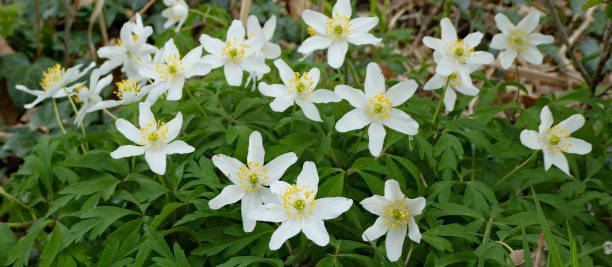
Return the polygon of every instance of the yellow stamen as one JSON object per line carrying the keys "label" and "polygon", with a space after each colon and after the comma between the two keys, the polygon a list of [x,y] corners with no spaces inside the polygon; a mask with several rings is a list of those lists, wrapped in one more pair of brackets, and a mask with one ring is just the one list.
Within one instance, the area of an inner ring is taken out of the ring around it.
{"label": "yellow stamen", "polygon": [[40,86],[45,90],[49,89],[58,83],[61,82],[65,73],[65,70],[61,65],[57,64],[55,66],[48,68],[48,70],[47,71],[43,71],[43,78],[41,82],[40,81]]}

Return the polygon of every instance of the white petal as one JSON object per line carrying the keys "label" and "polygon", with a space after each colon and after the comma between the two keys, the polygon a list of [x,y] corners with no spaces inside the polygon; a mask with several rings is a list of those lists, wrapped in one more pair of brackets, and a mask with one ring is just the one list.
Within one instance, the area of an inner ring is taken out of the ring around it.
{"label": "white petal", "polygon": [[441,31],[441,39],[446,42],[452,42],[456,40],[457,40],[457,35],[456,30],[450,19],[445,17],[440,21]]}
{"label": "white petal", "polygon": [[248,16],[246,27],[247,27],[247,36],[253,36],[258,34],[261,33],[262,29],[259,23],[259,22],[258,18],[254,15],[249,15],[251,16]]}
{"label": "white petal", "polygon": [[239,64],[233,63],[229,63],[224,65],[224,73],[226,77],[226,79],[229,85],[234,86],[239,86],[242,82],[243,71]]}
{"label": "white petal", "polygon": [[208,63],[211,67],[213,69],[223,66],[225,61],[224,61],[223,57],[217,55],[211,54],[207,55],[206,55],[202,58],[203,62]]}
{"label": "white petal", "polygon": [[410,239],[417,243],[420,243],[421,238],[421,234],[419,230],[418,226],[415,221],[413,216],[410,216],[408,224],[408,228],[409,232],[408,235]]}
{"label": "white petal", "polygon": [[147,163],[153,172],[157,174],[162,175],[165,173],[166,165],[166,157],[164,153],[162,151],[158,150],[147,150],[145,153],[145,159]]}
{"label": "white petal", "polygon": [[320,13],[312,10],[307,9],[305,10],[304,10],[302,14],[302,18],[307,25],[313,28],[316,32],[320,34],[325,34],[326,24],[329,19],[328,17],[323,14]]}
{"label": "white petal", "polygon": [[317,68],[315,67],[308,71],[308,78],[309,76],[312,82],[314,87],[317,85],[320,79],[320,70]]}
{"label": "white petal", "polygon": [[567,160],[563,153],[558,152],[560,153],[551,152],[550,155],[550,162],[554,165],[556,166],[564,172],[569,176],[571,176],[570,171],[569,173],[569,168]]}
{"label": "white petal", "polygon": [[350,20],[351,30],[352,31],[354,31],[364,33],[368,32],[377,25],[378,25],[379,19],[378,17],[360,17]]}
{"label": "white petal", "polygon": [[215,166],[227,177],[235,184],[240,184],[238,175],[240,168],[245,165],[235,158],[220,154],[212,156],[212,161]]}
{"label": "white petal", "polygon": [[373,122],[369,127],[368,130],[369,142],[368,146],[371,154],[375,157],[378,157],[382,151],[384,141],[386,133],[384,128],[383,125],[377,122]]}
{"label": "white petal", "polygon": [[591,152],[592,148],[591,144],[583,140],[575,138],[570,137],[568,142],[570,146],[568,148],[567,152],[569,153],[573,153],[583,155]]}
{"label": "white petal", "polygon": [[267,174],[269,178],[268,183],[270,184],[275,181],[279,180],[288,168],[297,161],[297,157],[295,153],[289,152],[279,156],[265,164],[264,168],[267,169]]}
{"label": "white petal", "polygon": [[[392,108],[389,112],[390,117],[383,120],[382,123],[386,126],[392,129],[405,134],[410,135],[416,135],[418,132],[418,127],[419,127],[418,123],[407,114],[403,111],[398,109]],[[447,90],[448,92],[453,90]]]}
{"label": "white petal", "polygon": [[294,104],[294,96],[282,96],[275,98],[270,104],[270,106],[272,110],[277,112],[281,112],[285,110],[290,106]]}
{"label": "white petal", "polygon": [[385,79],[381,70],[378,64],[372,62],[367,65],[366,74],[364,85],[365,93],[367,98],[372,98],[375,96],[385,92],[386,87],[385,84]]}
{"label": "white petal", "polygon": [[384,206],[389,204],[389,202],[385,197],[377,195],[376,195],[363,199],[360,203],[366,210],[378,216],[383,216],[384,214]]}
{"label": "white petal", "polygon": [[240,200],[244,195],[246,191],[238,185],[229,185],[224,187],[220,193],[214,198],[209,201],[209,207],[214,210],[218,209],[226,205],[234,203]]}
{"label": "white petal", "polygon": [[241,201],[241,212],[243,227],[244,232],[252,232],[256,225],[256,221],[248,217],[247,214],[262,205],[261,201],[258,196],[258,190],[254,192],[245,194]]}
{"label": "white petal", "polygon": [[572,133],[576,131],[581,128],[584,124],[585,122],[585,118],[580,114],[574,114],[558,124],[560,128],[565,129],[570,133]]}
{"label": "white petal", "polygon": [[400,200],[404,200],[405,196],[404,195],[401,191],[399,184],[396,180],[392,179],[390,179],[385,181],[384,192],[384,196],[386,200],[391,201]]}
{"label": "white petal", "polygon": [[435,50],[442,50],[446,49],[447,44],[448,43],[440,39],[427,36],[423,38],[423,43],[428,47]]}
{"label": "white petal", "polygon": [[402,253],[402,249],[406,234],[407,230],[407,226],[401,226],[395,229],[388,229],[385,245],[388,259],[393,262],[398,260]]}
{"label": "white petal", "polygon": [[317,89],[319,90],[314,90],[309,96],[308,94],[307,100],[312,102],[315,103],[321,103],[340,102],[341,98],[334,93],[333,91],[324,89]]}
{"label": "white petal", "polygon": [[160,129],[167,129],[166,135],[167,139],[167,142],[174,140],[178,135],[180,132],[183,120],[182,112],[178,112],[176,116],[171,120],[167,123],[163,125]]}
{"label": "white petal", "polygon": [[299,97],[295,98],[295,102],[302,110],[305,116],[309,119],[314,121],[321,122],[322,120],[318,111],[316,107],[312,102],[304,100],[303,98]]}
{"label": "white petal", "polygon": [[294,236],[298,234],[301,230],[300,221],[296,220],[289,219],[281,223],[281,225],[276,229],[272,235],[270,240],[269,247],[272,250],[276,250],[280,248],[285,241]]}
{"label": "white petal", "polygon": [[420,215],[421,214],[423,209],[425,208],[426,202],[425,198],[421,197],[419,197],[414,199],[406,198],[405,199],[405,204],[408,211],[412,216]]}
{"label": "white petal", "polygon": [[141,131],[132,124],[126,120],[121,118],[119,118],[119,119],[115,121],[115,125],[118,131],[129,140],[135,143],[140,143],[141,139]]}
{"label": "white petal", "polygon": [[[146,103],[141,102],[139,105],[139,125],[140,127],[144,127],[148,125],[149,123],[154,122],[155,122],[155,118],[152,112],[151,113],[150,105]],[[157,129],[156,124],[157,123],[152,123],[155,124],[155,130]]]}
{"label": "white petal", "polygon": [[348,50],[348,43],[345,39],[341,41],[333,41],[329,47],[327,53],[328,64],[333,68],[339,68],[344,62],[345,56]]}
{"label": "white petal", "polygon": [[497,33],[499,34],[495,34],[492,39],[490,45],[491,48],[498,50],[503,50],[508,49],[510,48],[508,40],[508,36],[502,33]]}
{"label": "white petal", "polygon": [[257,131],[254,131],[250,134],[249,139],[248,152],[247,156],[247,160],[249,163],[252,162],[262,166],[264,165],[264,161],[265,151],[262,142],[262,138],[261,134]]}
{"label": "white petal", "polygon": [[474,51],[467,61],[467,63],[472,64],[489,64],[493,62],[494,58],[492,54],[487,52],[481,51]]}
{"label": "white petal", "polygon": [[546,171],[551,167],[552,163],[552,156],[554,152],[553,152],[549,149],[544,149],[542,150],[543,152],[544,166]]}
{"label": "white petal", "polygon": [[350,18],[352,14],[351,4],[349,0],[337,0],[336,4],[333,7],[332,13],[334,16],[338,15],[343,16]]}
{"label": "white petal", "polygon": [[446,90],[443,101],[445,105],[445,110],[451,112],[454,108],[457,96],[455,90],[451,87]]}
{"label": "white petal", "polygon": [[537,65],[542,64],[543,60],[543,56],[539,50],[535,47],[531,46],[532,47],[529,47],[525,50],[519,52],[522,58],[526,60],[528,62],[532,64]]}
{"label": "white petal", "polygon": [[270,43],[266,43],[263,47],[263,52],[266,59],[273,59],[277,58],[281,56],[281,49],[279,45],[277,44]]}
{"label": "white petal", "polygon": [[270,203],[262,206],[258,206],[253,210],[247,213],[247,217],[253,220],[271,222],[282,222],[288,219],[288,217],[283,207],[278,203]]}
{"label": "white petal", "polygon": [[318,190],[318,186],[319,178],[316,167],[314,162],[310,161],[305,161],[303,165],[302,171],[301,171],[296,180],[296,184],[299,186],[305,185],[307,186],[316,193]]}
{"label": "white petal", "polygon": [[127,145],[123,145],[125,146],[121,146],[114,151],[110,153],[110,156],[115,159],[134,156],[141,155],[145,153],[145,148],[141,146]]}
{"label": "white petal", "polygon": [[498,29],[503,33],[506,34],[510,32],[511,30],[515,29],[515,25],[511,22],[510,21],[505,15],[501,13],[497,13],[495,17],[496,24]]}
{"label": "white petal", "polygon": [[532,33],[529,35],[529,39],[530,45],[535,46],[542,44],[546,44],[553,43],[554,41],[554,37],[550,35],[546,35],[539,33]]}
{"label": "white petal", "polygon": [[260,82],[258,88],[261,93],[266,96],[276,97],[283,96],[289,96],[289,89],[287,86],[280,84],[276,84],[268,85],[268,84],[264,82]]}
{"label": "white petal", "polygon": [[231,40],[235,40],[239,42],[243,42],[245,35],[245,30],[241,21],[237,20],[233,20],[227,32],[226,39],[227,41]]}
{"label": "white petal", "polygon": [[324,49],[330,46],[332,42],[332,39],[324,35],[316,35],[308,38],[302,43],[298,49],[298,52],[304,54],[309,54],[316,50],[323,49]]}
{"label": "white petal", "polygon": [[539,132],[542,133],[548,130],[552,125],[553,121],[553,117],[551,112],[548,106],[544,106],[542,110],[541,111],[540,118],[541,122],[539,126]]}
{"label": "white petal", "polygon": [[274,15],[273,15],[264,23],[263,30],[263,34],[264,32],[265,39],[269,41],[273,36],[277,22],[276,16]]}
{"label": "white petal", "polygon": [[308,218],[303,220],[302,230],[306,237],[312,241],[319,246],[326,246],[329,242],[329,235],[326,230],[323,220],[314,218]]}
{"label": "white petal", "polygon": [[438,74],[434,74],[425,84],[423,89],[426,90],[436,90],[441,88],[445,86],[446,84],[446,78]]}
{"label": "white petal", "polygon": [[380,38],[376,38],[373,34],[360,32],[354,32],[356,33],[351,33],[347,38],[348,42],[352,43],[356,45],[366,45],[368,44],[375,45],[381,42],[383,40]]}
{"label": "white petal", "polygon": [[274,65],[275,65],[279,72],[279,75],[281,79],[286,86],[289,86],[291,83],[291,81],[294,77],[295,76],[293,71],[286,63],[283,59],[278,59],[274,61]]}
{"label": "white petal", "polygon": [[469,45],[472,48],[476,47],[481,41],[484,35],[480,32],[474,32],[469,34],[463,39],[465,43]]}
{"label": "white petal", "polygon": [[388,227],[387,226],[384,222],[384,218],[382,217],[378,217],[373,225],[369,227],[364,231],[362,235],[362,239],[365,241],[372,241],[377,239],[383,235],[388,231]]}
{"label": "white petal", "polygon": [[412,96],[417,89],[418,85],[416,81],[412,80],[403,81],[393,86],[385,93],[385,97],[389,98],[392,103],[392,108],[402,104]]}
{"label": "white petal", "polygon": [[544,147],[540,139],[539,133],[535,131],[531,130],[523,130],[520,134],[520,140],[523,145],[531,149],[538,150],[542,149]]}
{"label": "white petal", "polygon": [[516,58],[517,56],[517,51],[513,49],[506,49],[508,50],[501,51],[499,55],[501,67],[505,69],[509,69],[512,64]]}
{"label": "white petal", "polygon": [[277,196],[279,200],[283,201],[282,200],[282,196],[286,190],[292,186],[286,182],[282,181],[275,181],[271,183],[270,188],[271,192]]}
{"label": "white petal", "polygon": [[194,76],[202,76],[207,74],[212,70],[212,66],[204,60],[201,56],[202,49],[200,45],[191,51],[185,56],[183,60],[185,71],[185,77],[190,78]]}
{"label": "white petal", "polygon": [[366,109],[359,108],[352,110],[347,113],[339,120],[336,122],[335,129],[340,132],[345,132],[354,130],[361,129],[367,125],[370,124],[371,120],[368,116],[365,110]]}
{"label": "white petal", "polygon": [[181,99],[182,97],[182,91],[185,81],[184,77],[181,77],[176,80],[174,80],[167,82],[167,86],[168,88],[167,93],[166,100],[172,101],[176,101]]}
{"label": "white petal", "polygon": [[261,57],[251,56],[252,57],[247,57],[240,62],[240,64],[241,68],[248,72],[255,72],[264,74],[270,72],[270,68],[265,63],[265,58]]}
{"label": "white petal", "polygon": [[451,74],[456,71],[454,63],[448,56],[441,56],[440,61],[436,67],[436,73],[441,75],[447,77]]}
{"label": "white petal", "polygon": [[521,30],[528,33],[532,32],[538,25],[539,21],[539,13],[536,11],[534,11],[530,13],[519,22],[516,27]]}
{"label": "white petal", "polygon": [[368,100],[365,95],[364,91],[358,90],[346,85],[337,85],[334,89],[335,94],[341,98],[347,100],[353,107],[360,108],[365,108],[368,104]]}
{"label": "white petal", "polygon": [[176,140],[164,146],[164,151],[163,149],[164,154],[186,154],[195,151],[195,148],[191,146],[185,142],[181,140]]}
{"label": "white petal", "polygon": [[313,216],[323,220],[327,220],[336,218],[345,212],[349,210],[353,203],[352,199],[341,197],[329,197],[325,198],[316,199],[312,214]]}

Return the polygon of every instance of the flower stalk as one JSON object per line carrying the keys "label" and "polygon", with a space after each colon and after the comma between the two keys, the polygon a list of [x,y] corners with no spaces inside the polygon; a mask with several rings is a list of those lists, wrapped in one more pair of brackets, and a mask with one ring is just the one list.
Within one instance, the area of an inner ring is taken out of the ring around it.
{"label": "flower stalk", "polygon": [[186,85],[185,90],[187,92],[191,99],[197,107],[200,112],[209,123],[210,121],[210,120],[206,113],[200,104],[194,96],[189,88]]}
{"label": "flower stalk", "polygon": [[431,123],[434,124],[434,122],[435,122],[441,107],[442,103],[444,99],[445,94],[449,84],[450,79],[447,79],[446,83],[444,87],[438,103],[437,107],[435,111],[434,116]]}
{"label": "flower stalk", "polygon": [[514,168],[514,169],[507,174],[495,184],[492,188],[494,189],[498,187],[500,185],[507,179],[523,167],[533,159],[537,155],[538,151],[535,151],[531,156],[522,163]]}

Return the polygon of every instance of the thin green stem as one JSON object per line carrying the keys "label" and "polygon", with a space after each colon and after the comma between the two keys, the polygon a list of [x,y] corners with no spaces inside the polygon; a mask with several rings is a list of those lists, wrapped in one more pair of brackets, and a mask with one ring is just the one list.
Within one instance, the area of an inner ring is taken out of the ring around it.
{"label": "thin green stem", "polygon": [[73,110],[74,111],[78,122],[84,139],[85,147],[84,152],[88,151],[89,150],[88,145],[86,138],[87,137],[86,132],[78,111],[74,102],[72,98],[66,89],[67,88],[62,89],[64,90],[70,103]]}
{"label": "thin green stem", "polygon": [[[133,123],[135,127],[137,123],[136,103],[135,102],[132,102],[132,107],[133,119]],[[135,172],[136,156],[132,156],[131,161],[131,172],[133,173]]]}
{"label": "thin green stem", "polygon": [[206,113],[200,104],[194,96],[191,91],[186,85],[185,87],[184,87],[186,91],[190,97],[192,101],[196,104],[197,107],[200,112],[209,123],[210,121],[210,120]]}
{"label": "thin green stem", "polygon": [[437,107],[435,111],[434,116],[431,123],[432,123],[433,125],[436,120],[442,104],[445,94],[446,91],[450,80],[450,78],[448,78],[445,85],[439,100]]}
{"label": "thin green stem", "polygon": [[349,161],[350,163],[353,158],[362,139],[365,134],[366,130],[366,128],[364,127],[361,134],[358,139],[354,146],[354,147],[351,153],[349,159]]}
{"label": "thin green stem", "polygon": [[63,134],[66,134],[66,131],[60,118],[58,110],[57,105],[55,98],[52,98],[52,101],[55,114],[58,124]]}
{"label": "thin green stem", "polygon": [[170,202],[170,200],[167,187],[165,182],[163,176],[158,174],[158,176],[157,174],[159,180],[163,187],[165,195],[167,202]]}
{"label": "thin green stem", "polygon": [[406,257],[404,262],[404,266],[407,266],[411,258],[411,255],[413,251],[414,246],[414,242],[411,241],[410,244],[410,246]]}
{"label": "thin green stem", "polygon": [[343,84],[345,84],[344,76],[339,67],[337,70],[336,68],[336,70],[338,74],[340,79],[340,83]]}
{"label": "thin green stem", "polygon": [[2,186],[0,186],[0,195],[2,195],[6,197],[6,198],[15,202],[20,205],[26,209],[30,212],[32,216],[32,220],[36,220],[37,216],[37,212],[26,204],[17,198],[6,192]]}
{"label": "thin green stem", "polygon": [[538,151],[536,150],[531,156],[522,163],[516,167],[502,178],[492,187],[494,189],[500,185],[507,179],[520,169],[523,167],[533,159],[537,155]]}
{"label": "thin green stem", "polygon": [[350,72],[352,77],[355,84],[355,85],[359,86],[360,84],[358,78],[354,69],[347,58],[347,59],[345,63]]}
{"label": "thin green stem", "polygon": [[200,15],[205,18],[209,18],[219,23],[224,26],[228,26],[227,22],[221,19],[214,16],[212,16],[207,13],[205,13],[199,10],[195,9],[189,9],[189,13],[190,12]]}
{"label": "thin green stem", "polygon": [[296,105],[294,102],[292,112],[292,116],[290,126],[290,133],[293,133],[294,127],[294,123],[296,107]]}
{"label": "thin green stem", "polygon": [[[102,108],[102,109],[105,113],[116,121],[118,118],[105,108]],[[99,102],[97,102],[93,99],[89,97],[88,96],[89,101],[91,101],[97,104]]]}
{"label": "thin green stem", "polygon": [[[518,61],[515,61],[515,71],[516,81],[519,85],[520,83],[520,74],[518,66]],[[519,104],[519,109],[520,107],[519,101],[520,97],[520,88],[518,85],[517,88],[515,99],[515,103]],[[514,123],[515,118],[516,110],[513,110],[512,113],[512,120]]]}

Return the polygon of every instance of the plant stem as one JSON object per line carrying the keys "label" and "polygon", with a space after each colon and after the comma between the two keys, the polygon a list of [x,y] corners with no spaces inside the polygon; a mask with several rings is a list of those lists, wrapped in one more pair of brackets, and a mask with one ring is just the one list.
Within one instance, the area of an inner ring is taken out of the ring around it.
{"label": "plant stem", "polygon": [[81,119],[77,108],[72,98],[66,89],[64,87],[64,90],[70,103],[73,110],[74,111],[81,130],[83,136],[86,149],[86,151],[84,148],[84,152],[88,151],[88,144],[86,138],[87,136]]}
{"label": "plant stem", "polygon": [[[189,12],[195,13],[200,15],[205,18],[209,18],[221,24],[222,25],[227,27],[229,25],[225,21],[214,16],[208,14],[196,9],[189,9]],[[208,10],[210,10],[209,8]]]}
{"label": "plant stem", "polygon": [[54,110],[58,124],[63,134],[66,134],[66,131],[60,118],[58,111],[57,104],[55,98],[52,98],[52,101]]}
{"label": "plant stem", "polygon": [[404,266],[407,266],[411,258],[411,256],[414,246],[414,242],[411,241],[410,244],[410,246],[406,257],[404,262]]}
{"label": "plant stem", "polygon": [[350,72],[352,77],[355,84],[355,85],[359,86],[360,84],[360,83],[357,77],[356,73],[354,69],[347,58],[347,59],[345,63]]}
{"label": "plant stem", "polygon": [[351,153],[349,159],[349,163],[352,160],[361,141],[366,131],[366,130],[365,126],[362,130],[362,132],[357,141]]}
{"label": "plant stem", "polygon": [[296,105],[294,101],[292,112],[292,117],[290,125],[290,133],[293,133],[294,127],[294,121],[295,117]]}
{"label": "plant stem", "polygon": [[29,211],[32,215],[32,219],[33,221],[36,220],[37,216],[37,212],[26,204],[17,198],[6,192],[2,186],[0,186],[0,195],[2,195],[6,197],[6,198],[15,202],[23,207]]}
{"label": "plant stem", "polygon": [[[137,123],[136,105],[135,102],[132,102],[132,107],[133,119],[133,123],[135,127]],[[135,171],[135,164],[136,156],[132,156],[131,161],[131,172],[134,173]]]}
{"label": "plant stem", "polygon": [[537,155],[538,151],[536,150],[529,158],[519,165],[517,166],[511,171],[507,174],[495,184],[492,188],[494,189],[504,182],[507,179],[517,171],[523,167],[533,159]]}
{"label": "plant stem", "polygon": [[170,202],[170,200],[167,187],[165,182],[163,176],[158,174],[158,176],[157,174],[159,180],[163,187],[165,195],[167,202]]}
{"label": "plant stem", "polygon": [[[515,60],[515,71],[516,81],[519,85],[520,83],[520,74],[518,66],[518,60]],[[519,103],[520,95],[520,88],[518,85],[517,88],[515,99],[515,103],[519,104],[519,107],[520,109],[520,103]],[[511,117],[513,123],[515,120],[516,109],[512,111],[512,115]]]}
{"label": "plant stem", "polygon": [[210,120],[206,113],[195,97],[193,95],[190,89],[186,86],[184,87],[186,91],[190,97],[191,99],[196,105],[200,112],[209,123],[210,121]]}
{"label": "plant stem", "polygon": [[343,84],[345,84],[344,76],[341,71],[339,67],[337,70],[336,68],[336,70],[338,74],[340,79],[340,83]]}
{"label": "plant stem", "polygon": [[441,95],[436,109],[434,115],[434,116],[431,123],[434,124],[434,122],[435,122],[441,107],[445,94],[446,91],[450,80],[450,78],[447,78],[447,80]]}

